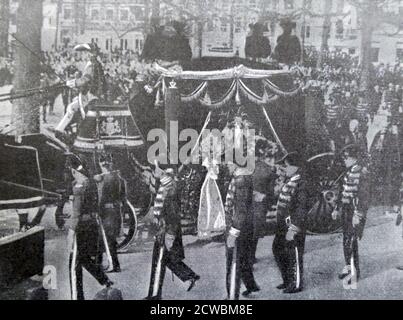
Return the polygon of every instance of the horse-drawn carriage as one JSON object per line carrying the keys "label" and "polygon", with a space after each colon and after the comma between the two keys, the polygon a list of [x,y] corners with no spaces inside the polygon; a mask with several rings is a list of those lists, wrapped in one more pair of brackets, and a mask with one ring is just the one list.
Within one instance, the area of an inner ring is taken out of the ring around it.
{"label": "horse-drawn carriage", "polygon": [[[131,109],[144,135],[156,126],[165,127],[168,134],[170,121],[177,121],[179,133],[182,129],[191,128],[196,129],[201,136],[203,129],[216,129],[223,130],[231,119],[237,114],[247,118],[257,133],[279,144],[282,153],[289,151],[297,151],[305,160],[309,181],[309,199],[308,228],[311,233],[329,233],[339,229],[340,221],[333,221],[331,216],[339,191],[339,181],[344,169],[331,151],[331,143],[321,118],[322,110],[321,101],[314,92],[310,93],[307,85],[300,80],[299,84],[293,72],[280,70],[276,67],[242,59],[204,58],[193,62],[187,70],[170,70],[157,67],[160,74],[152,100],[145,92],[132,100]],[[206,171],[200,164],[185,176],[189,183],[185,185],[180,196],[184,203],[181,211],[187,227],[189,223],[196,226],[200,193],[196,190],[201,188]],[[187,142],[179,142],[179,149]],[[188,202],[196,202],[193,206]]]}
{"label": "horse-drawn carriage", "polygon": [[[155,91],[151,94],[143,90],[145,83],[138,83],[138,92],[127,105],[98,102],[89,105],[86,117],[79,126],[73,147],[70,151],[54,137],[41,135],[23,136],[16,143],[14,137],[8,137],[1,144],[3,148],[12,146],[16,148],[27,146],[36,152],[35,164],[40,169],[31,171],[39,175],[35,184],[16,180],[9,174],[7,193],[1,192],[0,203],[5,208],[19,207],[11,202],[9,188],[17,190],[23,185],[29,186],[37,201],[29,205],[36,206],[47,202],[56,203],[70,194],[64,175],[69,153],[79,154],[81,159],[87,163],[95,175],[99,153],[112,153],[115,167],[127,182],[127,199],[122,207],[122,229],[119,247],[122,251],[131,245],[136,235],[138,212],[145,213],[152,202],[152,195],[133,168],[133,158],[146,165],[146,156],[149,145],[145,138],[151,129],[168,127],[169,121],[178,121],[179,129],[192,128],[199,131],[203,128],[224,128],[228,119],[238,112],[245,113],[259,134],[278,143],[282,152],[298,151],[306,160],[310,189],[309,200],[308,229],[314,233],[327,233],[336,231],[341,223],[332,220],[331,215],[338,192],[337,180],[342,172],[329,148],[322,125],[317,117],[317,101],[305,91],[304,83],[296,84],[292,73],[246,60],[232,59],[203,59],[194,61],[187,71],[169,70],[157,67],[160,76],[154,85]],[[198,188],[206,171],[190,170],[182,196],[183,203],[191,201],[190,196],[197,202]],[[1,156],[4,170],[15,170],[15,165],[2,152]],[[196,224],[198,204],[186,207],[191,213],[190,224]],[[17,159],[18,167],[27,164]],[[21,172],[17,170],[15,176],[22,176]],[[195,172],[200,176],[193,180]],[[28,171],[23,175],[29,177]]]}

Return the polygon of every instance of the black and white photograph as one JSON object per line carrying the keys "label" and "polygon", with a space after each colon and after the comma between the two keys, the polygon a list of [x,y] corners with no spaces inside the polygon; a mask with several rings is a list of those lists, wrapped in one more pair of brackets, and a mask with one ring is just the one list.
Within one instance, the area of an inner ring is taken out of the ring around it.
{"label": "black and white photograph", "polygon": [[[169,315],[181,318],[191,311],[159,301],[225,301],[220,310],[226,314],[251,315],[245,304],[258,300],[403,300],[403,0],[0,0],[0,300],[141,300],[149,306],[148,317]],[[194,315],[214,313],[207,303],[192,310]]]}

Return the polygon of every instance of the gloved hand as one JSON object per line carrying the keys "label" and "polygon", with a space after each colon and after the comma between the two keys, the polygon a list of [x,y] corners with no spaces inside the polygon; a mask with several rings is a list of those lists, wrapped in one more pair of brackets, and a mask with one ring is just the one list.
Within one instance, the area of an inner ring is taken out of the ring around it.
{"label": "gloved hand", "polygon": [[355,214],[353,215],[352,224],[354,228],[360,225],[361,219],[361,217],[357,214]]}
{"label": "gloved hand", "polygon": [[147,86],[144,86],[144,88],[147,94],[151,94],[153,92],[153,88],[149,85],[145,85]]}
{"label": "gloved hand", "polygon": [[167,249],[170,250],[172,249],[175,238],[175,236],[167,233],[165,235],[165,244]]}
{"label": "gloved hand", "polygon": [[339,211],[335,209],[332,213],[332,218],[333,220],[337,220],[340,216],[340,212]]}
{"label": "gloved hand", "polygon": [[70,80],[67,80],[66,82],[66,86],[72,89],[76,88],[76,80],[74,79]]}
{"label": "gloved hand", "polygon": [[226,241],[226,244],[228,248],[234,248],[236,243],[236,239],[237,239],[236,237],[230,234],[229,234]]}

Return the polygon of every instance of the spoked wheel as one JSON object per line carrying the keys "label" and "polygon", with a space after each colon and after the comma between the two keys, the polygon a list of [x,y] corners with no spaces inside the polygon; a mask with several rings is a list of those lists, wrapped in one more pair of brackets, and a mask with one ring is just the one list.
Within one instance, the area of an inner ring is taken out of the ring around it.
{"label": "spoked wheel", "polygon": [[308,160],[308,170],[310,181],[308,182],[309,186],[308,190],[309,190],[308,198],[309,208],[307,220],[307,228],[310,233],[315,234],[324,234],[337,232],[341,226],[341,220],[332,220],[332,213],[336,205],[340,190],[339,187],[339,182],[343,175],[343,167],[337,164],[333,153],[325,153],[316,156]]}
{"label": "spoked wheel", "polygon": [[122,216],[121,225],[121,230],[120,235],[117,239],[119,252],[124,252],[130,247],[134,240],[137,232],[138,223],[137,219],[137,215],[135,210],[132,204],[127,200],[124,204],[121,209],[121,218]]}

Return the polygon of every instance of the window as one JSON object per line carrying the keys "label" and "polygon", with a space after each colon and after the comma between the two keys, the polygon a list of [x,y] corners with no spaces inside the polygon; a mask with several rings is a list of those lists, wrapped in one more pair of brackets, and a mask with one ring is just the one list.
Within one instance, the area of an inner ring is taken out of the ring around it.
{"label": "window", "polygon": [[126,39],[120,39],[120,49],[123,50],[127,50],[128,48],[128,40]]}
{"label": "window", "polygon": [[249,7],[252,8],[256,8],[257,7],[256,0],[250,0],[249,3]]}
{"label": "window", "polygon": [[112,9],[107,9],[106,12],[106,20],[111,21],[114,19],[114,10]]}
{"label": "window", "polygon": [[64,12],[63,17],[65,20],[70,20],[72,17],[72,12],[71,8],[64,8]]}
{"label": "window", "polygon": [[337,7],[336,9],[337,13],[342,13],[344,11],[344,7],[345,5],[344,0],[338,0],[337,3]]}
{"label": "window", "polygon": [[225,22],[221,22],[221,32],[227,32],[227,23]]}
{"label": "window", "polygon": [[242,30],[242,19],[241,17],[237,17],[235,21],[235,33],[240,33]]}
{"label": "window", "polygon": [[207,24],[207,31],[210,32],[214,31],[214,25],[215,25],[214,21],[208,21]]}
{"label": "window", "polygon": [[124,9],[120,11],[120,20],[123,21],[128,21],[129,19],[129,11],[125,9]]}
{"label": "window", "polygon": [[284,0],[284,7],[286,10],[290,10],[294,9],[294,1],[292,0]]}
{"label": "window", "polygon": [[396,57],[398,62],[403,63],[403,48],[398,48],[396,51]]}
{"label": "window", "polygon": [[311,36],[311,26],[302,26],[302,32],[300,33],[304,34],[305,38],[310,38]]}
{"label": "window", "polygon": [[305,9],[310,10],[312,9],[312,0],[304,0],[305,2]]}
{"label": "window", "polygon": [[378,62],[379,60],[379,54],[380,48],[371,48],[371,62]]}
{"label": "window", "polygon": [[97,9],[92,9],[91,12],[91,19],[94,20],[99,20],[100,16],[99,14],[99,10]]}

